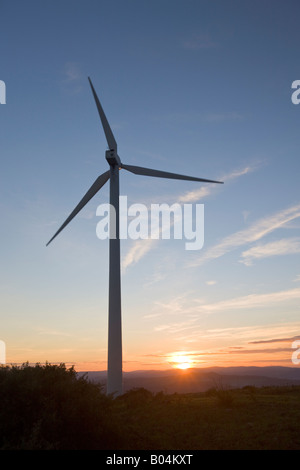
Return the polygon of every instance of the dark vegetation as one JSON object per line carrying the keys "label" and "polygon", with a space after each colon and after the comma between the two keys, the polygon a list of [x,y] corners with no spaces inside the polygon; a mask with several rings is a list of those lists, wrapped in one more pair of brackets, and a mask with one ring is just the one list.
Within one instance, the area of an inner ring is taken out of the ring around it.
{"label": "dark vegetation", "polygon": [[202,393],[178,394],[153,393],[143,388],[130,390],[120,397],[115,398],[106,396],[101,385],[91,383],[84,377],[79,378],[73,368],[67,369],[64,364],[58,366],[48,364],[31,366],[25,364],[21,367],[1,366],[0,371],[0,449],[24,450],[57,449],[155,450],[266,449],[300,449],[299,425],[300,421],[300,386],[260,387],[249,386],[231,390],[224,387],[217,387]]}

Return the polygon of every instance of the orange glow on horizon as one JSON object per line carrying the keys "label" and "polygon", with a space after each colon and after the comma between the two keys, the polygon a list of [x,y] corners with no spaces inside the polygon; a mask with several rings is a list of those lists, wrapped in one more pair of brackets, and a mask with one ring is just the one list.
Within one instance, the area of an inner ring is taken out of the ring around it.
{"label": "orange glow on horizon", "polygon": [[171,360],[170,362],[173,367],[179,369],[185,370],[191,368],[193,364],[192,363],[191,359],[187,356],[185,355],[181,355],[175,354],[171,356]]}

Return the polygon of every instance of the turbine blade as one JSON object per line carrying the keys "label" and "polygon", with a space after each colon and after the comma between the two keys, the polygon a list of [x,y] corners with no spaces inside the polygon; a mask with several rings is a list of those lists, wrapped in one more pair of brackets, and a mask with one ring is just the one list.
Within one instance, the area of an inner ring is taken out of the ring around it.
{"label": "turbine blade", "polygon": [[121,164],[121,167],[135,174],[147,176],[166,178],[184,180],[195,181],[213,183],[223,184],[223,182],[195,177],[182,175],[163,171],[150,169],[137,166],[127,165]]}
{"label": "turbine blade", "polygon": [[49,241],[46,246],[48,246],[50,243],[66,226],[78,213],[88,202],[101,188],[108,180],[110,176],[110,171],[107,171],[98,177],[90,188],[69,216],[58,230],[54,235]]}
{"label": "turbine blade", "polygon": [[118,150],[117,149],[117,144],[115,140],[114,136],[108,122],[105,114],[101,105],[98,97],[95,91],[92,83],[90,78],[88,76],[88,78],[92,91],[96,104],[102,124],[106,138],[109,148],[110,149]]}

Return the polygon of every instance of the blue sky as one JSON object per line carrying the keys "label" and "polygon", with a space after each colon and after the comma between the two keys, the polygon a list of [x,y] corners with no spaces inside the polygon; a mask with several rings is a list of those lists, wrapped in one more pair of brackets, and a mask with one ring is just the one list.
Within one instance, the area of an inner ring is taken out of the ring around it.
{"label": "blue sky", "polygon": [[300,79],[298,58],[299,32],[299,5],[297,1],[207,1],[67,0],[47,2],[0,1],[1,24],[0,41],[0,79],[6,83],[6,105],[0,105],[1,150],[0,225],[1,259],[0,282],[1,340],[6,342],[7,362],[67,362],[80,369],[106,369],[107,339],[108,243],[96,237],[97,205],[108,202],[107,184],[48,248],[44,246],[100,173],[108,169],[105,157],[106,143],[87,78],[91,77],[117,140],[120,157],[124,163],[225,181],[223,186],[141,177],[122,171],[120,191],[132,203],[173,202],[205,204],[205,243],[200,251],[186,251],[183,240],[124,240],[121,247],[122,255],[123,336],[124,370],[171,367],[178,354],[184,354],[195,367],[215,365],[278,364],[291,366],[292,340],[300,334],[299,308],[300,284],[299,106],[292,103],[292,82]]}

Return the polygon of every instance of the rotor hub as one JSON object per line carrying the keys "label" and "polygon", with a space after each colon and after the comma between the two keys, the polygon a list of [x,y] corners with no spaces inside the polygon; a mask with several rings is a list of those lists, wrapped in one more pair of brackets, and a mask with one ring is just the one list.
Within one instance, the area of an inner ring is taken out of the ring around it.
{"label": "rotor hub", "polygon": [[109,165],[113,165],[112,166],[116,165],[120,166],[121,162],[119,157],[117,153],[114,149],[109,149],[111,150],[107,150],[105,155],[107,162],[108,160]]}

